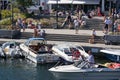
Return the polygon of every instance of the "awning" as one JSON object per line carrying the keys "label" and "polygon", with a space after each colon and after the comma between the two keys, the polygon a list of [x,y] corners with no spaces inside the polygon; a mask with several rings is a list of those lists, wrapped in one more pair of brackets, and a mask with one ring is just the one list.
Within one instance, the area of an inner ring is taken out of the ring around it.
{"label": "awning", "polygon": [[94,4],[92,5],[96,4],[99,4],[100,2],[100,0],[74,0],[72,4]]}
{"label": "awning", "polygon": [[50,0],[46,3],[49,4],[58,4],[56,3],[61,4],[99,4],[100,2],[100,0],[58,0],[58,3],[57,0]]}
{"label": "awning", "polygon": [[57,4],[57,1],[52,1],[50,0],[46,3],[49,4]]}
{"label": "awning", "polygon": [[73,0],[60,0],[60,4],[71,4]]}
{"label": "awning", "polygon": [[61,4],[71,4],[72,2],[72,0],[58,0],[58,3],[57,0],[50,0],[46,3],[49,4],[58,4],[56,3]]}

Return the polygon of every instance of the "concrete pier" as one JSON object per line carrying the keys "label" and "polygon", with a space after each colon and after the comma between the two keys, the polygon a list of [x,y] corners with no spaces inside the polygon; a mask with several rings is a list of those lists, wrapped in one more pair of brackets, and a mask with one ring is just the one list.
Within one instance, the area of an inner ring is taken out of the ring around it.
{"label": "concrete pier", "polygon": [[[80,45],[88,49],[90,48],[93,52],[99,52],[100,49],[107,48],[115,48],[120,49],[120,45],[108,45],[97,43],[93,44],[80,42],[72,42],[58,41],[47,41],[48,44],[56,44],[69,43],[77,45]],[[47,34],[61,34],[76,35],[91,35],[92,31],[93,30],[79,30],[78,34],[75,34],[75,30],[63,29],[43,29],[45,30]],[[21,43],[25,42],[27,39],[2,39],[1,37],[0,42],[2,43],[8,41],[15,41]],[[101,31],[96,31],[97,35],[100,36],[104,36],[104,33]],[[25,32],[28,32],[33,33],[33,29],[26,29]]]}

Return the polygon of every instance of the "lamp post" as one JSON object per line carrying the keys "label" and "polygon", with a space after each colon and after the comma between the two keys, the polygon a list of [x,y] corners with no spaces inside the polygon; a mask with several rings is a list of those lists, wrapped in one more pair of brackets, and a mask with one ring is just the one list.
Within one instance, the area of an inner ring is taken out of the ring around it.
{"label": "lamp post", "polygon": [[13,30],[13,22],[14,18],[13,9],[13,1],[11,1],[11,9],[12,15],[11,16],[12,28]]}
{"label": "lamp post", "polygon": [[75,0],[72,0],[71,5],[71,14],[73,10],[73,1]]}
{"label": "lamp post", "polygon": [[13,2],[15,2],[11,0],[11,14],[12,12],[11,17],[11,30],[12,28],[11,33],[11,40],[13,38],[12,34],[13,36],[13,22],[14,18],[13,11]]}
{"label": "lamp post", "polygon": [[0,21],[2,18],[1,9],[2,3],[0,1]]}
{"label": "lamp post", "polygon": [[58,27],[58,1],[60,0],[56,0],[57,7],[56,10],[56,25],[55,29],[59,28]]}

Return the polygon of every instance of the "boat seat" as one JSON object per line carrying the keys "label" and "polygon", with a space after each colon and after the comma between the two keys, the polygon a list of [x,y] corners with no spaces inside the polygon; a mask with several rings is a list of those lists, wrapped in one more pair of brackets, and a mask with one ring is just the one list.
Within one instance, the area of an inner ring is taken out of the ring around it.
{"label": "boat seat", "polygon": [[31,45],[29,46],[32,50],[36,51],[39,51],[39,46],[35,45]]}

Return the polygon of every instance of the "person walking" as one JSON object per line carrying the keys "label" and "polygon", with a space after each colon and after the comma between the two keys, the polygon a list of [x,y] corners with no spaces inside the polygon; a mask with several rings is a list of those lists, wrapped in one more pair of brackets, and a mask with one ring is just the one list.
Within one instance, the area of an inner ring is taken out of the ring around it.
{"label": "person walking", "polygon": [[107,17],[104,22],[105,24],[104,31],[102,32],[107,33],[108,33],[110,29],[110,27],[112,23],[111,19],[109,18],[111,17]]}
{"label": "person walking", "polygon": [[40,37],[43,38],[45,38],[46,34],[45,30],[42,30],[40,33]]}
{"label": "person walking", "polygon": [[78,34],[79,26],[79,22],[78,18],[75,18],[74,23],[75,33]]}
{"label": "person walking", "polygon": [[20,30],[21,30],[22,26],[22,19],[20,18],[17,19],[17,24]]}
{"label": "person walking", "polygon": [[116,32],[117,32],[118,25],[118,21],[116,19],[113,25],[113,30],[111,31],[115,33]]}

